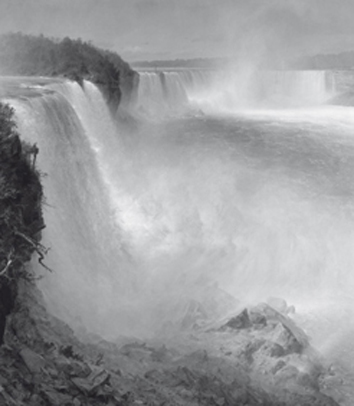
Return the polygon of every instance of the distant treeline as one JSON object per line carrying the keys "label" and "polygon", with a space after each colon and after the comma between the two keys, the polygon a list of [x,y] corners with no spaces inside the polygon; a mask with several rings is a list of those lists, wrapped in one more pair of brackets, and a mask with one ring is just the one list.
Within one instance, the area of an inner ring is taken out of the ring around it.
{"label": "distant treeline", "polygon": [[[337,54],[321,54],[302,57],[281,65],[267,61],[268,62],[257,66],[261,69],[291,69],[326,70],[354,70],[354,51],[350,51]],[[171,69],[180,68],[186,68],[213,69],[228,66],[232,61],[235,66],[239,63],[242,65],[242,61],[232,60],[228,58],[196,58],[192,59],[159,60],[149,61],[143,61],[133,62],[132,66],[137,69],[142,68],[156,69],[163,68]]]}
{"label": "distant treeline", "polygon": [[100,49],[80,39],[74,40],[67,38],[60,40],[46,38],[42,35],[38,36],[26,35],[19,33],[11,33],[0,36],[0,75],[46,76],[59,76],[66,77],[81,83],[85,78],[101,86],[109,98],[119,102],[122,90],[128,92],[132,89],[135,73],[126,62],[122,60],[120,56],[113,52]]}
{"label": "distant treeline", "polygon": [[298,69],[328,70],[354,70],[354,51],[349,51],[336,54],[321,54],[310,56],[304,57],[299,59],[294,63],[294,67]]}
{"label": "distant treeline", "polygon": [[191,68],[208,69],[212,69],[222,67],[228,63],[229,59],[225,58],[194,58],[192,59],[183,59],[165,60],[143,61],[133,62],[132,65],[135,68],[172,68]]}

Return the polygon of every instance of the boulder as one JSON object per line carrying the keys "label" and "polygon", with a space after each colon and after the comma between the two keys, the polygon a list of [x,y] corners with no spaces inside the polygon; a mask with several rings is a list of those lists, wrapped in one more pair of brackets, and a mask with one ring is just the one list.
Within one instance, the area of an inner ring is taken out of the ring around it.
{"label": "boulder", "polygon": [[283,347],[279,344],[275,342],[267,341],[266,341],[264,345],[262,347],[262,353],[263,353],[267,356],[269,356],[273,358],[278,358],[284,356],[284,354],[285,352]]}
{"label": "boulder", "polygon": [[106,384],[108,384],[110,379],[110,375],[104,370],[100,370],[99,372],[95,371],[90,374],[87,378],[72,378],[71,381],[79,391],[85,395],[93,395],[98,389]]}
{"label": "boulder", "polygon": [[280,370],[286,366],[286,364],[283,360],[279,360],[271,369],[272,374],[275,374]]}
{"label": "boulder", "polygon": [[85,378],[90,375],[91,371],[92,372],[90,368],[86,363],[73,360],[69,360],[64,358],[61,358],[57,360],[56,359],[55,363],[59,371],[60,371],[64,372],[67,376],[72,377],[76,377]]}
{"label": "boulder", "polygon": [[285,329],[289,331],[291,334],[303,348],[307,347],[309,344],[308,338],[304,331],[300,328],[287,316],[282,314],[267,304],[261,303],[256,306],[250,310],[251,314],[253,311],[262,315],[266,318],[268,324],[276,326],[277,324],[281,323]]}
{"label": "boulder", "polygon": [[49,404],[53,406],[69,406],[73,404],[73,400],[71,396],[63,393],[58,392],[51,388],[47,386],[46,386],[41,390],[40,394],[48,403]]}
{"label": "boulder", "polygon": [[268,338],[274,343],[282,347],[284,351],[284,355],[294,353],[301,353],[303,349],[303,346],[289,328],[281,323],[277,323],[275,327]]}
{"label": "boulder", "polygon": [[267,320],[264,314],[263,314],[255,309],[251,309],[249,312],[249,317],[251,324],[252,322],[253,327],[259,329],[265,327],[267,324]]}
{"label": "boulder", "polygon": [[247,309],[244,309],[241,313],[234,317],[229,320],[223,327],[228,327],[234,329],[245,329],[251,327],[252,324],[249,317]]}
{"label": "boulder", "polygon": [[23,361],[28,369],[31,373],[40,373],[43,368],[45,367],[46,363],[45,359],[41,356],[30,349],[28,348],[23,348],[19,353]]}

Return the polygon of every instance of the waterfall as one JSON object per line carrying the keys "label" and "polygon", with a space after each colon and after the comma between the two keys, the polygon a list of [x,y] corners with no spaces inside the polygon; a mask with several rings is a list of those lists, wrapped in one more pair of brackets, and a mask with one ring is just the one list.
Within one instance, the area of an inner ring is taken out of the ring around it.
{"label": "waterfall", "polygon": [[[134,335],[144,338],[180,327],[194,309],[200,309],[206,323],[221,319],[247,304],[264,301],[271,296],[283,298],[297,309],[295,315],[323,353],[354,364],[352,341],[353,322],[354,210],[353,108],[328,105],[318,109],[311,106],[325,103],[329,94],[337,92],[337,79],[328,72],[245,72],[240,77],[233,72],[191,71],[141,72],[135,111],[145,118],[130,123],[114,121],[99,89],[88,81],[82,86],[70,81],[33,79],[27,86],[23,78],[14,80],[8,100],[15,109],[20,134],[27,141],[39,144],[38,163],[45,193],[43,244],[51,248],[44,262],[55,271],[48,275],[33,258],[32,266],[46,275],[39,283],[49,310],[80,332],[85,330],[113,340],[119,335]],[[255,110],[264,109],[269,105],[273,108],[268,116]],[[301,109],[292,108],[299,103],[305,107]],[[213,113],[202,115],[198,109]],[[234,111],[238,114],[214,114]]]}
{"label": "waterfall", "polygon": [[[292,126],[283,121],[277,126],[263,124],[261,128],[251,120],[246,123],[211,116],[187,115],[181,120],[140,120],[130,129],[113,120],[99,88],[86,81],[82,88],[74,82],[58,80],[30,86],[22,95],[18,91],[9,102],[15,107],[20,132],[25,139],[38,144],[40,150],[38,165],[42,172],[46,202],[44,213],[47,226],[42,242],[51,248],[46,261],[56,271],[42,279],[40,285],[51,311],[74,326],[79,325],[108,337],[120,334],[140,334],[173,318],[190,298],[218,298],[218,304],[229,300],[223,289],[237,298],[245,292],[257,299],[277,294],[301,304],[317,286],[320,300],[335,286],[338,293],[354,285],[344,265],[342,278],[333,278],[339,252],[352,263],[347,250],[352,238],[345,214],[340,225],[336,208],[322,207],[323,203],[308,195],[308,189],[331,195],[332,189],[321,190],[338,171],[329,166],[324,184],[322,163],[328,157],[317,143],[310,158],[302,138],[295,139]],[[224,100],[234,106],[236,96],[242,89],[229,81],[229,90],[221,86],[226,72],[188,71],[145,72],[141,75],[137,103],[154,117],[164,109],[170,115],[182,108],[213,106],[212,112],[225,108]],[[317,101],[327,92],[328,78],[320,72],[270,73],[259,75],[256,83],[249,74],[249,83],[253,83],[253,95],[279,92],[301,99],[308,88]],[[316,116],[312,123],[295,127],[296,131],[311,130],[320,116]],[[330,118],[327,126],[337,133],[337,121]],[[333,190],[342,184],[333,179]],[[337,233],[337,241],[349,241],[341,246],[333,237]],[[217,98],[229,92],[230,98]],[[350,178],[346,171],[341,180]],[[296,148],[286,143],[296,141]],[[349,183],[343,189],[351,190]],[[314,163],[320,161],[318,170]]]}
{"label": "waterfall", "polygon": [[136,109],[141,112],[150,116],[162,116],[182,112],[191,107],[191,102],[194,96],[200,92],[204,92],[208,86],[212,77],[211,71],[188,70],[182,70],[178,71],[140,72]]}
{"label": "waterfall", "polygon": [[260,79],[256,85],[257,97],[261,100],[282,102],[286,104],[295,105],[321,104],[327,101],[333,94],[333,86],[330,73],[323,71],[280,71],[276,72],[264,72],[260,75]]}
{"label": "waterfall", "polygon": [[[194,221],[185,231],[181,229],[187,218],[194,213],[193,202],[180,193],[179,185],[185,183],[185,172],[178,174],[179,169],[169,166],[177,157],[167,137],[165,144],[159,137],[147,136],[148,128],[144,127],[142,134],[121,134],[119,126],[112,119],[105,101],[98,88],[90,82],[85,82],[83,87],[74,82],[58,80],[37,85],[30,84],[23,97],[16,96],[8,100],[15,109],[19,130],[23,138],[39,147],[38,166],[44,175],[42,179],[45,194],[44,219],[47,226],[43,233],[43,244],[50,248],[45,262],[54,272],[46,275],[39,283],[50,311],[74,327],[112,338],[120,334],[148,335],[160,328],[164,320],[178,319],[187,301],[197,297],[196,282],[204,270],[197,253],[190,253],[188,245],[198,240],[199,226],[194,230]],[[169,75],[167,82],[167,91],[179,87],[176,75]],[[171,160],[161,169],[160,157],[167,156],[172,152]],[[226,307],[230,297],[221,295],[219,305]],[[38,273],[42,271],[35,258],[32,263]],[[185,75],[185,83],[193,82],[193,76]],[[126,136],[128,146],[123,142]]]}
{"label": "waterfall", "polygon": [[[51,311],[72,325],[78,325],[91,331],[105,335],[110,324],[108,320],[116,320],[118,324],[127,326],[129,316],[118,310],[126,299],[127,293],[133,290],[133,273],[129,258],[123,252],[121,236],[116,221],[116,210],[111,182],[117,176],[110,164],[113,159],[119,159],[119,145],[115,127],[109,115],[108,108],[100,92],[93,84],[86,82],[83,90],[76,82],[56,82],[45,87],[40,96],[18,98],[10,100],[16,112],[19,130],[25,140],[37,143],[39,149],[38,166],[43,174],[42,180],[45,195],[44,216],[46,227],[43,233],[43,244],[50,248],[46,261],[47,265],[54,270],[53,274],[46,275],[39,283]],[[36,268],[40,268],[34,259],[33,264]],[[119,330],[111,326],[109,331]],[[110,148],[111,155],[106,154]]]}
{"label": "waterfall", "polygon": [[333,73],[324,71],[267,71],[230,69],[222,71],[194,70],[181,70],[172,71],[141,72],[136,106],[137,110],[153,116],[163,116],[170,113],[176,114],[189,108],[210,112],[232,111],[248,109],[273,107],[282,108],[310,106],[324,104],[335,95],[335,82]]}

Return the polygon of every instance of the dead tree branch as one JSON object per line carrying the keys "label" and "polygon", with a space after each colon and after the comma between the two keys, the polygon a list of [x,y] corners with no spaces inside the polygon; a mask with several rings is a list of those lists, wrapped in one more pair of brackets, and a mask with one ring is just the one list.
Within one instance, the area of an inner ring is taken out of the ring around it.
{"label": "dead tree branch", "polygon": [[12,259],[13,252],[13,248],[7,256],[7,262],[5,266],[0,272],[0,276],[2,276],[9,277],[6,274],[13,262],[13,257]]}
{"label": "dead tree branch", "polygon": [[15,234],[23,239],[32,246],[38,255],[39,257],[38,261],[44,268],[50,272],[52,272],[52,269],[47,266],[47,265],[43,263],[45,256],[48,252],[49,248],[44,247],[43,245],[24,234],[16,230]]}

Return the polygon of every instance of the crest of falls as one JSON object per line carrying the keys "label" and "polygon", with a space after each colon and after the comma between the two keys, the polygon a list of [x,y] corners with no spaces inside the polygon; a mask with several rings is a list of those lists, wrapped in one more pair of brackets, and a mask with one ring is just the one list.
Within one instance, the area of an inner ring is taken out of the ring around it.
{"label": "crest of falls", "polygon": [[320,71],[282,71],[226,70],[222,71],[204,70],[181,70],[172,71],[156,71],[140,72],[137,100],[135,106],[138,112],[151,116],[163,116],[188,111],[192,106],[199,111],[209,112],[231,112],[247,109],[296,107],[311,106],[325,103],[336,94],[335,78],[332,72]]}
{"label": "crest of falls", "polygon": [[164,115],[183,111],[187,108],[189,108],[192,95],[204,91],[209,84],[213,74],[209,71],[197,70],[181,70],[179,71],[141,72],[139,78],[138,93],[137,98],[136,109],[144,114],[153,115],[161,114]]}
{"label": "crest of falls", "polygon": [[[283,297],[299,311],[310,312],[318,327],[317,336],[328,338],[320,344],[326,349],[340,348],[342,336],[326,334],[334,318],[341,317],[353,303],[354,275],[354,209],[354,150],[352,108],[331,106],[320,115],[314,113],[303,121],[304,111],[284,113],[257,121],[253,113],[258,106],[276,108],[280,96],[292,106],[305,99],[310,107],[315,103],[322,103],[336,91],[336,83],[328,72],[273,72],[245,75],[243,80],[218,72],[194,71],[159,72],[141,72],[134,113],[145,118],[130,125],[114,120],[98,88],[88,81],[81,88],[77,83],[61,80],[20,84],[20,90],[8,99],[15,109],[20,133],[28,140],[39,145],[38,165],[42,172],[46,202],[44,213],[47,226],[43,234],[43,243],[51,248],[45,263],[55,271],[39,281],[50,310],[76,328],[80,326],[109,338],[122,334],[148,335],[181,322],[193,303],[202,304],[203,311],[193,316],[217,318],[236,308],[236,299],[260,302],[270,296]],[[247,105],[251,106],[247,115],[219,116],[206,112],[243,111]],[[169,120],[155,120],[160,114]]]}

